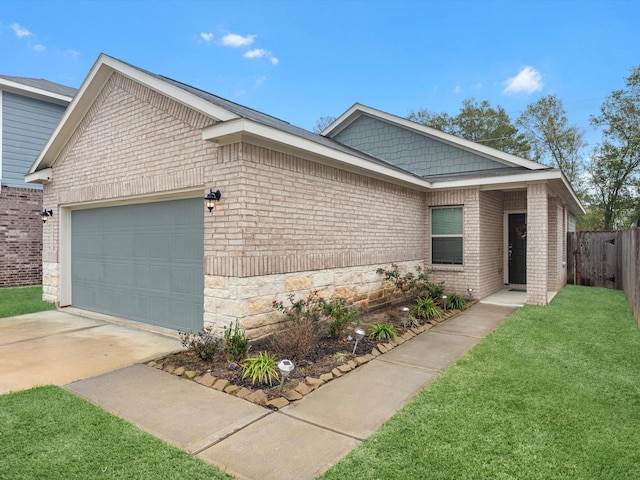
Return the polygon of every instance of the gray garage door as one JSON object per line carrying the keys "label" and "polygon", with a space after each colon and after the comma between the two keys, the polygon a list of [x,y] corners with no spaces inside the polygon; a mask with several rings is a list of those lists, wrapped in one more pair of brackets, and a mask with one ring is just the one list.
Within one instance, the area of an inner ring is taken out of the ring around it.
{"label": "gray garage door", "polygon": [[201,330],[203,325],[203,206],[200,198],[72,211],[71,265],[72,275],[72,305],[79,308],[179,330]]}

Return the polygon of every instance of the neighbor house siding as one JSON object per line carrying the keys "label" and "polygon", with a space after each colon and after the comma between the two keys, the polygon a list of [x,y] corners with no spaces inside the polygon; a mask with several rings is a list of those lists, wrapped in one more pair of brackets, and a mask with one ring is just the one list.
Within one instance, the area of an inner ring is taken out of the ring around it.
{"label": "neighbor house siding", "polygon": [[24,177],[54,128],[66,107],[8,92],[2,92],[2,163],[1,180],[3,186],[9,186],[32,189],[42,189],[40,185],[25,183]]}
{"label": "neighbor house siding", "polygon": [[421,176],[426,176],[483,170],[505,167],[501,163],[493,161],[428,137],[412,131],[366,115],[363,115],[333,137],[337,141],[403,168]]}
{"label": "neighbor house siding", "polygon": [[41,256],[43,232],[43,225],[40,215],[42,208],[42,191],[28,188],[2,187],[0,191],[0,287],[39,285],[42,281],[42,267]]}

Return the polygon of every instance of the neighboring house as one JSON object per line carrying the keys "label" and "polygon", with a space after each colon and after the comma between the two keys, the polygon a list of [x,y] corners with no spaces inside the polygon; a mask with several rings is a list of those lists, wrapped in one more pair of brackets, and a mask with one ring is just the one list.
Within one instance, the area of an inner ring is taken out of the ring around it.
{"label": "neighboring house", "polygon": [[[375,269],[397,263],[402,268],[425,267],[434,281],[445,280],[448,290],[481,298],[508,286],[526,288],[528,303],[543,305],[565,284],[566,228],[583,209],[564,176],[559,171],[425,127],[356,103],[320,136],[200,90],[101,55],[31,169],[27,181],[44,184],[44,208],[54,210],[53,219],[44,225],[44,298],[49,301],[174,329],[201,329],[204,323],[221,327],[236,320],[254,338],[278,329],[281,316],[271,307],[274,299],[285,300],[289,294],[303,295],[311,289],[377,305],[389,294]],[[205,206],[204,196],[220,189],[221,197],[211,212]]]}
{"label": "neighboring house", "polygon": [[75,93],[75,89],[41,79],[0,75],[0,287],[35,285],[42,283],[42,222],[40,214],[42,210],[42,186],[25,183],[25,176]]}

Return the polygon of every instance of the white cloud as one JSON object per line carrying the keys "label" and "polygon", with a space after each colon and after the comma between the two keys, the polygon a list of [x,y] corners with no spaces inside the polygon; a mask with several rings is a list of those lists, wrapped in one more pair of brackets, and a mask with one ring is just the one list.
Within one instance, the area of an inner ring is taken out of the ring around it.
{"label": "white cloud", "polygon": [[236,48],[251,45],[254,41],[254,40],[257,35],[251,35],[243,36],[236,34],[231,33],[224,36],[221,41],[222,45]]}
{"label": "white cloud", "polygon": [[46,51],[46,47],[44,45],[40,44],[34,44],[36,45],[31,45],[30,48],[37,51]]}
{"label": "white cloud", "polygon": [[67,49],[65,52],[65,56],[66,56],[74,60],[76,60],[79,58],[80,54],[78,51],[71,49]]}
{"label": "white cloud", "polygon": [[482,83],[480,82],[478,82],[472,86],[472,88],[478,90],[482,88]]}
{"label": "white cloud", "polygon": [[544,83],[543,83],[541,74],[534,67],[527,66],[520,71],[515,77],[510,78],[503,82],[506,86],[502,93],[507,94],[525,93],[530,94],[534,92],[542,90]]}
{"label": "white cloud", "polygon": [[454,93],[457,94],[461,92],[461,87],[458,85],[456,85],[456,86],[453,90]]}
{"label": "white cloud", "polygon": [[204,40],[208,42],[212,40],[214,36],[212,33],[202,32],[200,35],[200,37]]}
{"label": "white cloud", "polygon": [[271,52],[267,50],[263,49],[253,49],[245,52],[243,56],[250,59],[257,58],[268,58],[273,65],[277,65],[279,61],[278,57],[273,56]]}
{"label": "white cloud", "polygon": [[18,38],[27,37],[31,36],[32,34],[29,30],[16,23],[10,25],[10,27],[15,33]]}

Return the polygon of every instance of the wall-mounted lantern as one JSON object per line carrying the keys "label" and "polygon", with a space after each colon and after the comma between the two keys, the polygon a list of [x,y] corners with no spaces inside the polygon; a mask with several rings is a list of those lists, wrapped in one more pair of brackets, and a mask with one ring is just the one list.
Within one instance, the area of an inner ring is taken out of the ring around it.
{"label": "wall-mounted lantern", "polygon": [[46,210],[45,208],[41,214],[41,218],[44,224],[45,223],[46,223],[48,219],[48,218],[53,216],[53,211],[51,210]]}
{"label": "wall-mounted lantern", "polygon": [[221,197],[221,193],[220,190],[213,191],[213,189],[210,189],[210,191],[204,198],[206,207],[208,208],[209,212],[212,212],[215,207],[217,201],[219,201]]}

